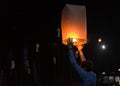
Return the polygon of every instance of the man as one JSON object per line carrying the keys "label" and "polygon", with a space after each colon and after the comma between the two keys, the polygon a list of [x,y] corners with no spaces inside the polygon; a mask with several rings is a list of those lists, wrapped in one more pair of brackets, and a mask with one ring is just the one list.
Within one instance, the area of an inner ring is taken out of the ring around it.
{"label": "man", "polygon": [[82,79],[82,82],[80,86],[96,86],[96,74],[92,71],[93,67],[93,65],[92,61],[91,61],[87,59],[86,60],[82,51],[82,49],[79,50],[81,62],[81,65],[78,64],[75,58],[75,54],[73,50],[73,44],[70,38],[68,41],[69,55],[70,62],[75,69],[78,73],[79,74],[81,79]]}

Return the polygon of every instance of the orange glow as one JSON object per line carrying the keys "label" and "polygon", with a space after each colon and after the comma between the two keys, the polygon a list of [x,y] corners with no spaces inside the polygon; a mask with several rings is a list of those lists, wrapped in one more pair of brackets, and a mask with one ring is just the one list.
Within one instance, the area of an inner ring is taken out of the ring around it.
{"label": "orange glow", "polygon": [[66,45],[67,43],[67,39],[69,38],[73,38],[73,41],[74,45],[78,46],[83,44],[87,43],[87,31],[86,27],[87,29],[86,25],[87,27],[86,22],[86,10],[85,6],[77,5],[66,4],[66,5],[63,10],[62,13],[62,17],[60,18],[62,18],[61,22],[62,34],[62,43]]}
{"label": "orange glow", "polygon": [[77,39],[73,38],[72,42],[78,42]]}
{"label": "orange glow", "polygon": [[100,38],[98,38],[98,42],[102,42],[102,39]]}

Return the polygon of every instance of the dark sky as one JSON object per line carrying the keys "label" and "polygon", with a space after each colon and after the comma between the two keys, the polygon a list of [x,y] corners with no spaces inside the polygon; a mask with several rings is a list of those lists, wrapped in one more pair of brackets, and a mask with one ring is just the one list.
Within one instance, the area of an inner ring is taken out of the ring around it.
{"label": "dark sky", "polygon": [[[119,7],[117,0],[112,1],[106,0],[108,1],[100,0],[95,0],[97,1],[91,0],[65,0],[61,0],[49,1],[51,0],[46,1],[46,0],[38,2],[39,1],[33,1],[15,0],[0,0],[0,21],[2,38],[2,40],[5,36],[8,40],[10,36],[18,40],[20,39],[23,40],[39,40],[39,38],[45,41],[52,42],[56,41],[57,37],[56,28],[60,27],[60,22],[61,12],[66,3],[82,5],[86,5],[87,17],[87,23],[88,41],[88,45],[87,43],[85,53],[88,58],[94,58],[95,62],[99,64],[104,66],[103,62],[104,63],[108,62],[108,66],[110,66],[110,69],[116,68],[116,69],[120,67],[119,60],[120,60],[119,51],[120,46],[119,43],[119,30],[120,26],[119,22],[120,18]],[[107,46],[107,47],[106,51],[102,51],[98,49],[98,45],[97,39],[102,36],[103,41]],[[15,32],[16,37],[13,37],[11,34]],[[13,30],[13,26],[15,27]]]}
{"label": "dark sky", "polygon": [[[88,13],[88,16],[87,16],[88,18],[87,19],[88,19],[88,24],[87,25],[88,25],[88,28],[87,29],[88,29],[88,38],[91,38],[87,40],[90,40],[90,42],[94,48],[93,49],[94,52],[93,52],[93,56],[94,54],[97,54],[95,55],[95,58],[97,58],[98,61],[95,61],[104,66],[103,67],[105,67],[105,63],[108,65],[107,67],[110,68],[112,70],[119,68],[120,64],[119,63],[120,58],[119,58],[120,56],[119,56],[119,48],[120,48],[120,46],[119,46],[119,41],[118,41],[119,36],[118,35],[119,34],[119,31],[118,30],[119,30],[120,26],[119,25],[120,16],[119,15],[120,14],[119,12],[119,6],[117,4],[116,0],[115,2],[113,2],[111,1],[111,2],[104,2],[102,1],[100,2],[98,1],[99,4],[97,5],[97,4],[96,5],[94,4],[94,5],[92,5],[92,6],[89,4],[87,5],[87,9],[88,10],[87,13]],[[103,42],[107,45],[106,51],[105,52],[102,51],[102,52],[97,48],[100,45],[97,43],[97,39],[98,37],[102,37],[103,38]],[[107,60],[107,64],[105,60]],[[104,61],[101,60],[104,60]],[[105,63],[104,62],[105,61]],[[96,48],[97,48],[97,49]]]}

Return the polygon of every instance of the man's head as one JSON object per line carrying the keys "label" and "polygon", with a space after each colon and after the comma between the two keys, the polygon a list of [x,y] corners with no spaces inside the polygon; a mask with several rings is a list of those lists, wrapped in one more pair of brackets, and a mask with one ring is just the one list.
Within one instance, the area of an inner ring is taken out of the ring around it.
{"label": "man's head", "polygon": [[82,68],[84,68],[87,72],[88,70],[88,72],[93,70],[93,62],[92,61],[87,59],[87,60],[82,62],[81,64]]}

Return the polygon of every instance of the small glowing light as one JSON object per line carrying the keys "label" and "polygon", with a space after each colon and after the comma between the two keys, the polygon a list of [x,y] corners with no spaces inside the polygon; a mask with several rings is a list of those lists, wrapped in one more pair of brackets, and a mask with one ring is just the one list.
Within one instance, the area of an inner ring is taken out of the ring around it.
{"label": "small glowing light", "polygon": [[37,49],[39,46],[38,42],[36,45]]}
{"label": "small glowing light", "polygon": [[56,64],[56,57],[53,57],[53,63]]}
{"label": "small glowing light", "polygon": [[120,71],[120,68],[117,70]]}
{"label": "small glowing light", "polygon": [[106,46],[104,45],[100,46],[103,48],[101,49],[106,49]]}
{"label": "small glowing light", "polygon": [[76,42],[78,41],[74,38],[73,37],[72,42]]}
{"label": "small glowing light", "polygon": [[37,42],[36,47],[36,51],[38,54],[39,48],[39,44]]}
{"label": "small glowing light", "polygon": [[12,60],[11,67],[11,69],[14,69],[15,67],[15,62],[16,61]]}
{"label": "small glowing light", "polygon": [[104,75],[107,73],[103,72],[101,73]]}
{"label": "small glowing light", "polygon": [[102,42],[102,39],[100,38],[98,38],[98,42]]}

